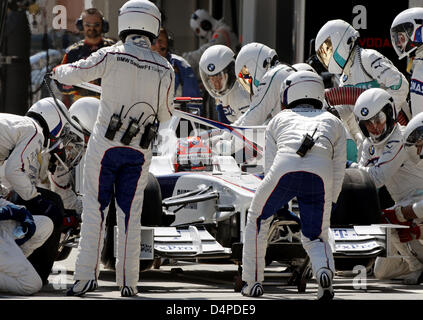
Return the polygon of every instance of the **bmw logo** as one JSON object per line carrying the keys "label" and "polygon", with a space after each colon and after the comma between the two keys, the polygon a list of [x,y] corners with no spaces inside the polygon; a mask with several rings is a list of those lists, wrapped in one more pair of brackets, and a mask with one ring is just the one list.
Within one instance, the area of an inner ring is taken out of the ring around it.
{"label": "bmw logo", "polygon": [[210,63],[207,67],[208,71],[212,72],[213,71],[215,70],[215,65],[211,63],[211,65]]}
{"label": "bmw logo", "polygon": [[369,110],[366,108],[362,108],[361,111],[361,115],[363,116],[367,116],[369,114]]}
{"label": "bmw logo", "polygon": [[373,145],[372,144],[369,148],[369,153],[370,155],[374,155],[375,151],[375,149]]}

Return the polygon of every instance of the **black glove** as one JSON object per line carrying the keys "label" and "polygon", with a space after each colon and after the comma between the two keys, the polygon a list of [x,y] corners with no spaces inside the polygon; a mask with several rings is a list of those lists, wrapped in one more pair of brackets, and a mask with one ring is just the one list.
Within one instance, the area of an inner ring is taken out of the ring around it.
{"label": "black glove", "polygon": [[22,228],[25,233],[25,235],[23,238],[17,239],[15,240],[16,244],[20,246],[23,244],[33,236],[36,230],[36,226],[33,219],[32,215],[31,215],[28,210],[28,214],[29,214],[25,220],[21,223]]}
{"label": "black glove", "polygon": [[23,237],[14,241],[19,245],[21,245],[31,238],[34,235],[36,228],[32,215],[24,206],[21,206],[10,203],[0,208],[0,220],[14,220],[21,223],[20,224],[25,234]]}
{"label": "black glove", "polygon": [[28,215],[28,214],[32,216],[30,212],[23,206],[12,204],[14,203],[10,203],[0,208],[0,220],[14,220],[20,222],[24,222]]}

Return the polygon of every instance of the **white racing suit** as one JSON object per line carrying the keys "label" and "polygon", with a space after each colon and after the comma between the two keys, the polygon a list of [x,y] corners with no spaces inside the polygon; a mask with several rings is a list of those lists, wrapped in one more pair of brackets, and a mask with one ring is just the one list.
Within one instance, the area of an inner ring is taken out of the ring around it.
{"label": "white racing suit", "polygon": [[204,51],[208,48],[212,46],[217,44],[224,45],[232,49],[236,54],[238,51],[239,41],[235,33],[231,29],[223,20],[218,20],[216,26],[216,27],[212,34],[210,31],[210,38],[207,39],[207,42],[202,45],[197,49],[193,51],[183,53],[182,56],[189,63],[198,79],[200,79],[199,72],[199,62]]}
{"label": "white racing suit", "polygon": [[[296,71],[289,66],[284,64],[278,64],[267,71],[263,77],[258,88],[258,91],[253,96],[248,109],[234,122],[230,125],[237,126],[259,126],[264,125],[270,121],[270,119],[281,111],[281,106],[280,95],[281,85],[288,75]],[[230,154],[236,153],[237,160],[244,145],[237,140],[228,132],[225,132],[216,138],[213,143],[216,143],[217,150],[222,154]],[[247,162],[251,160],[251,156],[246,156],[249,158]]]}
{"label": "white racing suit", "polygon": [[253,96],[249,109],[232,125],[241,126],[246,126],[263,125],[271,118],[281,111],[281,106],[280,95],[281,85],[288,75],[295,71],[291,67],[284,64],[278,64],[267,71],[260,82],[259,90]]}
{"label": "white racing suit", "polygon": [[[400,115],[400,111],[403,111],[408,119],[411,119],[410,109],[406,100],[409,90],[409,85],[407,80],[403,74],[393,65],[391,61],[375,50],[369,49],[364,49],[356,46],[352,54],[351,62],[347,63],[343,73],[340,77],[340,87],[351,86],[364,89],[375,88],[381,88],[386,90],[393,98],[400,123],[406,125],[406,119],[403,119],[403,115]],[[354,126],[353,105],[345,106],[346,110],[345,116],[345,120],[349,126]]]}
{"label": "white racing suit", "polygon": [[[331,247],[328,241],[328,233],[332,204],[336,202],[340,193],[345,172],[346,152],[345,130],[340,120],[328,112],[310,107],[299,106],[295,108],[283,110],[269,122],[266,132],[266,175],[257,190],[249,208],[245,233],[243,251],[243,268],[242,279],[249,284],[263,281],[268,232],[274,213],[286,204],[293,198],[297,197],[300,212],[302,239],[303,246],[310,258],[314,273],[321,268],[327,268],[334,272],[334,263]],[[315,145],[302,158],[296,152],[302,143],[303,137],[306,133],[313,135],[314,130]]]}
{"label": "white racing suit", "polygon": [[216,102],[216,108],[218,112],[218,121],[229,124],[234,122],[244,114],[249,107],[250,103],[250,98],[249,94],[242,86],[238,81],[236,81],[231,91],[224,96],[217,98],[215,98]]}
{"label": "white racing suit", "polygon": [[413,118],[417,114],[423,111],[423,47],[419,47],[416,52],[416,56],[413,58],[413,62],[412,69],[413,69],[410,82],[410,103],[411,111]]}
{"label": "white racing suit", "polygon": [[[97,120],[88,144],[85,158],[83,187],[84,193],[80,244],[78,257],[76,261],[75,280],[93,280],[98,278],[100,257],[102,249],[107,211],[113,192],[115,193],[117,213],[118,241],[116,268],[116,280],[119,287],[127,286],[136,287],[139,276],[140,236],[140,219],[142,208],[144,190],[148,180],[148,171],[152,155],[151,148],[143,149],[139,144],[146,125],[153,122],[155,115],[160,123],[169,120],[173,109],[174,83],[174,72],[169,62],[151,49],[149,40],[145,37],[128,36],[126,42],[98,50],[86,59],[67,65],[60,66],[55,69],[54,78],[67,85],[73,85],[99,78],[102,78],[102,92]],[[140,119],[140,131],[131,141],[129,145],[122,144],[121,139],[128,126],[130,118]],[[106,139],[105,135],[113,114],[120,114],[122,123],[113,140]]]}
{"label": "white racing suit", "polygon": [[16,191],[23,200],[29,200],[34,198],[39,195],[36,188],[36,185],[40,176],[47,176],[48,161],[42,161],[40,154],[43,148],[44,138],[43,132],[41,127],[36,121],[29,117],[10,114],[0,113],[0,165],[4,164],[5,184],[10,184],[11,188]]}
{"label": "white racing suit", "polygon": [[73,171],[68,169],[63,166],[59,164],[56,169],[54,173],[49,175],[50,183],[50,189],[54,192],[60,195],[61,199],[62,199],[64,208],[68,210],[74,210],[79,216],[82,212],[82,201],[75,191],[74,182]]}
{"label": "white racing suit", "polygon": [[[353,51],[352,56],[346,66],[343,73],[340,77],[340,87],[355,87],[365,89],[379,87],[384,89],[392,95],[395,104],[399,122],[404,125],[411,119],[411,115],[407,101],[406,101],[409,89],[409,85],[407,80],[403,74],[393,65],[391,61],[378,52],[372,49],[363,49],[357,45]],[[358,161],[354,159],[358,148],[358,154],[361,153],[361,145],[363,141],[363,137],[353,114],[354,105],[340,105],[336,107],[352,139],[353,140],[347,141],[348,149],[348,156],[351,161]]]}
{"label": "white racing suit", "polygon": [[[410,160],[409,155],[405,148],[402,133],[403,127],[396,125],[392,133],[385,143],[377,145],[372,144],[369,139],[364,139],[361,157],[358,168],[367,172],[370,176],[376,187],[379,188],[385,185],[396,206],[401,205],[405,205],[413,203],[413,195],[417,195],[423,186],[423,170]],[[391,230],[392,244],[399,253],[408,266],[409,273],[423,269],[423,264],[415,257],[406,243],[401,243],[396,230]],[[374,271],[377,278],[388,278],[394,270],[398,268],[398,262],[399,258],[383,258],[377,257]],[[415,241],[418,246],[420,244]]]}
{"label": "white racing suit", "polygon": [[[18,246],[15,241],[14,230],[18,226],[18,222],[13,220],[0,220],[0,292],[5,292],[20,295],[30,295],[36,293],[41,289],[43,284],[39,275],[27,258],[32,252],[43,244],[50,236],[53,230],[53,224],[50,218],[38,215],[33,217],[36,228],[34,235],[22,245]],[[0,207],[10,203],[0,197]]]}

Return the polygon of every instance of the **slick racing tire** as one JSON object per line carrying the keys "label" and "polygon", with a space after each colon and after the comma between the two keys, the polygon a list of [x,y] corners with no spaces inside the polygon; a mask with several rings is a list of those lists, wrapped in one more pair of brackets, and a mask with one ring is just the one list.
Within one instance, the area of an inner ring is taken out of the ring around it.
{"label": "slick racing tire", "polygon": [[355,225],[368,225],[376,223],[380,223],[380,211],[381,213],[379,198],[377,188],[367,173],[357,168],[348,168],[346,170],[341,192],[339,196],[335,210],[331,213],[331,227],[341,227]]}
{"label": "slick racing tire", "polygon": [[[160,186],[157,180],[153,174],[149,173],[147,185],[144,192],[144,198],[141,219],[141,226],[161,226],[163,213],[162,208],[162,200]],[[101,255],[101,261],[106,268],[111,269],[115,269],[114,244],[114,226],[117,224],[116,219],[116,212],[115,201],[113,200],[110,205],[106,221],[104,243],[103,249]],[[140,271],[148,270],[153,266],[154,260],[140,260]]]}
{"label": "slick racing tire", "polygon": [[[380,223],[380,217],[381,211],[379,198],[377,189],[370,177],[367,173],[356,168],[347,168],[345,174],[342,189],[338,199],[337,205],[331,216],[331,227],[351,227],[354,225],[368,225]],[[353,270],[356,265],[363,265],[369,268],[374,262],[374,257],[363,257],[335,258],[335,269],[339,271],[348,271]]]}

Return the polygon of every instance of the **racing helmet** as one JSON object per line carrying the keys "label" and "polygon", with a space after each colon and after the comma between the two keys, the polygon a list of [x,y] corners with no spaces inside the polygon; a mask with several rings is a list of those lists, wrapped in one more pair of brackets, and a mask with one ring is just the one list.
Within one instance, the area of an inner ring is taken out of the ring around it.
{"label": "racing helmet", "polygon": [[422,112],[413,117],[407,125],[404,132],[403,136],[405,141],[405,145],[408,146],[413,146],[417,144],[417,143],[422,144],[423,144],[423,112]]}
{"label": "racing helmet", "polygon": [[301,63],[297,63],[293,65],[292,66],[293,69],[297,71],[310,71],[316,73],[317,73],[315,69],[309,64],[307,63],[303,63],[303,62]]}
{"label": "racing helmet", "polygon": [[310,71],[298,71],[290,74],[283,82],[281,88],[281,100],[282,108],[294,108],[301,104],[310,104],[317,109],[321,109],[325,98],[325,90],[323,80],[317,73]]}
{"label": "racing helmet", "polygon": [[355,104],[353,112],[358,123],[361,131],[365,137],[369,138],[372,143],[376,145],[380,144],[387,140],[392,133],[396,125],[396,111],[394,102],[392,96],[386,91],[380,88],[370,88],[362,93],[358,98]]}
{"label": "racing helmet", "polygon": [[73,121],[75,121],[80,130],[78,130],[72,126],[68,135],[62,139],[66,153],[65,165],[70,169],[74,167],[79,163],[85,152],[89,137],[93,130],[94,124],[96,120],[100,103],[99,99],[92,97],[82,97],[73,103],[69,109],[70,117]]}
{"label": "racing helmet", "polygon": [[201,140],[201,138],[197,136],[189,136],[185,138],[179,138],[177,144],[177,148],[176,161],[174,165],[175,172],[188,171],[212,171],[213,166],[212,163],[212,152],[209,145]]}
{"label": "racing helmet", "polygon": [[238,80],[245,89],[252,95],[255,93],[263,77],[267,71],[278,63],[278,56],[275,50],[261,43],[252,42],[243,46],[237,56],[235,63],[235,72],[238,77]]}
{"label": "racing helmet", "polygon": [[202,9],[197,9],[191,16],[190,21],[190,25],[191,29],[195,32],[196,35],[202,38],[208,38],[214,31],[216,27],[217,20],[210,16],[210,15],[206,10]]}
{"label": "racing helmet", "polygon": [[84,133],[84,135],[89,136],[91,135],[97,116],[100,104],[100,100],[98,98],[90,97],[82,97],[73,103],[69,109],[71,119],[78,123]]}
{"label": "racing helmet", "polygon": [[414,7],[405,10],[396,16],[391,26],[390,32],[391,38],[391,43],[400,60],[406,56],[410,56],[418,47],[422,45],[423,41],[422,34],[423,12],[423,8]]}
{"label": "racing helmet", "polygon": [[205,50],[201,57],[199,64],[200,75],[203,83],[208,92],[215,98],[220,98],[230,92],[234,86],[236,80],[235,71],[235,54],[229,47],[222,45],[213,45]]}
{"label": "racing helmet", "polygon": [[143,34],[148,36],[152,40],[158,37],[160,32],[161,18],[161,13],[155,4],[147,0],[130,0],[123,4],[123,6],[119,9],[118,20],[118,33],[121,40],[125,41],[126,37],[131,34]]}
{"label": "racing helmet", "polygon": [[349,24],[342,20],[338,19],[328,21],[319,31],[316,37],[315,46],[316,55],[325,68],[331,73],[336,74],[342,74],[343,71],[350,57],[352,51],[359,36],[359,32],[356,30]]}
{"label": "racing helmet", "polygon": [[[34,119],[41,125],[45,139],[44,144],[46,148],[50,147],[54,141],[58,140],[62,136],[64,136],[69,133],[70,127],[69,123],[63,115],[58,109],[54,100],[51,96],[40,100],[33,104],[27,111],[26,116],[30,117]],[[57,102],[61,107],[63,112],[67,112],[67,108],[61,101],[57,100]]]}

